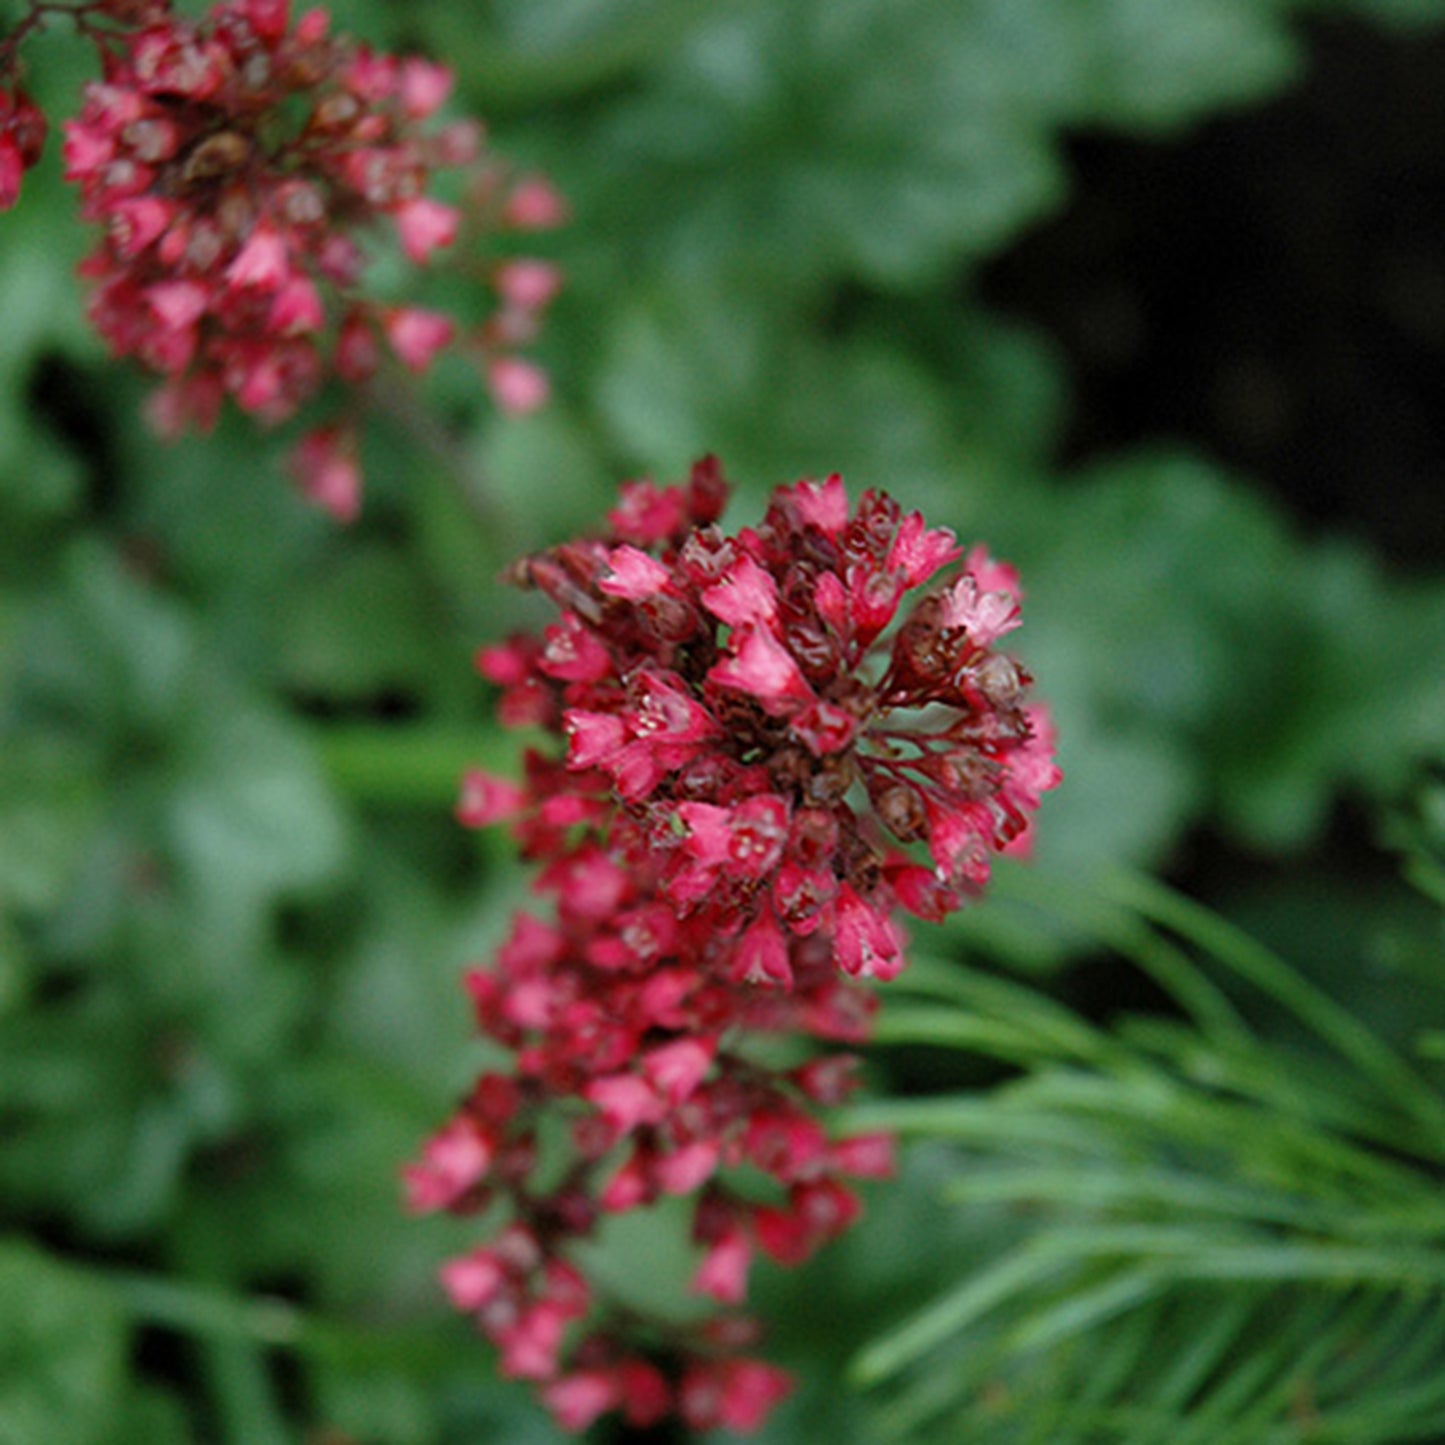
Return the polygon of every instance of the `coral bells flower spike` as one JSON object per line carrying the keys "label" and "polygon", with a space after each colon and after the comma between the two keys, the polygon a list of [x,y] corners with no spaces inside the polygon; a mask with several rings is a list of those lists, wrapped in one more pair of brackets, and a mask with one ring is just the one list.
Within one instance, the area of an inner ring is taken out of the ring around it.
{"label": "coral bells flower spike", "polygon": [[[796,938],[822,932],[848,972],[887,977],[902,960],[890,914],[916,900],[927,917],[960,905],[987,880],[991,858],[1023,833],[1042,793],[1058,782],[1046,713],[1027,701],[1028,674],[994,644],[1020,624],[1019,592],[1013,571],[976,548],[951,582],[941,574],[964,555],[953,536],[870,491],[851,510],[841,478],[779,488],[762,523],[730,538],[717,528],[719,480],[714,463],[703,463],[685,488],[627,487],[607,537],[564,545],[525,564],[517,577],[548,594],[563,612],[553,639],[567,639],[565,667],[552,662],[555,651],[514,639],[503,707],[567,736],[569,772],[548,777],[548,795],[610,796],[644,833],[650,856],[660,860],[658,891],[683,917],[697,913],[731,948],[769,955],[758,920]],[[931,887],[910,870],[931,859]]]}
{"label": "coral bells flower spike", "polygon": [[[511,1057],[509,1070],[487,1073],[403,1176],[411,1209],[470,1215],[492,1206],[500,1232],[442,1269],[444,1288],[499,1350],[502,1373],[532,1380],[562,1426],[578,1431],[609,1410],[640,1426],[674,1415],[694,1429],[756,1430],[790,1386],[784,1373],[744,1353],[757,1332],[741,1313],[755,1262],[798,1266],[852,1225],[862,1206],[850,1182],[892,1173],[892,1140],[877,1134],[831,1140],[816,1113],[848,1097],[856,1061],[825,1046],[866,1040],[874,999],[869,984],[894,977],[905,961],[898,907],[936,920],[983,887],[993,853],[1021,847],[1041,793],[1057,784],[1052,731],[1021,666],[992,645],[1018,624],[1019,588],[1012,570],[975,550],[952,582],[940,575],[964,555],[953,536],[872,491],[852,507],[840,478],[779,488],[761,524],[729,536],[718,527],[727,486],[710,458],[682,486],[628,485],[603,537],[561,545],[516,567],[514,579],[549,596],[562,615],[538,637],[519,636],[479,653],[478,669],[501,688],[503,721],[549,733],[553,747],[528,753],[522,782],[467,773],[457,813],[467,825],[509,824],[554,904],[552,922],[521,914],[492,964],[466,979],[479,1031]],[[570,1257],[603,1216],[649,1207],[668,1195],[690,1200],[697,1259],[689,1289],[729,1311],[695,1328],[648,1329],[628,1310],[610,1314]],[[789,1034],[823,1046],[808,1063],[782,1070],[764,1041]]]}
{"label": "coral bells flower spike", "polygon": [[[86,86],[80,115],[65,125],[65,176],[80,189],[82,216],[106,229],[81,272],[94,285],[89,318],[117,355],[133,357],[167,378],[149,414],[167,434],[211,425],[226,397],[267,425],[287,421],[333,380],[358,387],[388,363],[422,374],[448,349],[472,358],[499,407],[519,413],[543,404],[547,377],[513,352],[533,339],[560,282],[556,269],[540,261],[479,257],[474,263],[495,304],[474,326],[419,306],[384,304],[364,294],[363,232],[390,231],[412,265],[425,266],[496,234],[556,224],[563,211],[549,187],[534,177],[511,179],[481,145],[479,126],[431,124],[451,89],[451,73],[433,62],[380,55],[332,32],[323,9],[293,18],[286,0],[222,0],[197,20],[176,13],[167,0],[96,0],[70,9],[102,54],[104,78]],[[21,170],[37,156],[45,127],[33,106],[21,93],[0,92],[0,208],[14,201]],[[300,443],[296,464],[308,494],[342,520],[358,511],[360,474],[354,451],[327,466],[317,441],[322,426]],[[429,194],[437,176],[460,170],[461,205]]]}

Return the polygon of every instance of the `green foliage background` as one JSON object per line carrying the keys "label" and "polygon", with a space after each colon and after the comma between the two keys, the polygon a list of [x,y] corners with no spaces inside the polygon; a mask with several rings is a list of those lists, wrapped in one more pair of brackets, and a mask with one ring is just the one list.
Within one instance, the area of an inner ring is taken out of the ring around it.
{"label": "green foliage background", "polygon": [[[1036,865],[1003,872],[993,901],[918,940],[918,959],[884,1012],[870,1120],[916,1137],[903,1182],[874,1192],[867,1223],[803,1273],[762,1285],[777,1352],[804,1382],[764,1440],[1355,1444],[1445,1439],[1445,1118],[1441,922],[1445,874],[1445,580],[1393,572],[1351,537],[1306,538],[1251,481],[1166,442],[1065,474],[1055,461],[1072,398],[1056,340],[992,315],[977,298],[976,269],[1069,202],[1065,136],[1083,129],[1166,139],[1300,80],[1302,18],[1340,11],[1403,30],[1445,23],[1441,0],[473,0],[338,0],[338,25],[375,43],[445,57],[505,153],[557,177],[575,221],[547,245],[570,279],[541,347],[558,399],[533,419],[499,420],[460,368],[371,429],[365,517],[342,531],[293,497],[272,439],[236,422],[211,439],[164,447],[137,420],[145,383],[109,363],[86,327],[72,266],[86,248],[52,148],[0,234],[0,1445],[549,1442],[559,1437],[438,1300],[432,1271],[466,1230],[400,1216],[395,1173],[477,1067],[456,977],[493,942],[525,885],[500,842],[463,835],[449,815],[460,768],[511,758],[469,664],[472,648],[533,615],[495,580],[507,558],[592,525],[622,476],[671,477],[712,449],[739,484],[741,518],[778,482],[840,469],[855,490],[876,484],[1020,565],[1029,591],[1022,647],[1059,719],[1066,784],[1045,806]],[[1154,882],[1202,837],[1266,881],[1189,905]],[[1331,866],[1327,830],[1343,809],[1403,858],[1411,882]],[[31,53],[33,86],[55,116],[72,112],[87,56],[50,37]],[[604,1265],[621,1280],[678,1282],[688,1267],[623,1234]],[[1150,980],[1099,1003],[1094,978]]]}

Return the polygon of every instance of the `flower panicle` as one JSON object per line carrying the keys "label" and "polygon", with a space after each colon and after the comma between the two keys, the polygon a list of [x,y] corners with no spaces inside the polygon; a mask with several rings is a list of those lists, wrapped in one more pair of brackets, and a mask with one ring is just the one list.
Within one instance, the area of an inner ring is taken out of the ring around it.
{"label": "flower panicle", "polygon": [[[757,1326],[742,1312],[757,1259],[795,1267],[850,1227],[862,1210],[856,1183],[893,1172],[889,1137],[830,1138],[820,1114],[849,1095],[876,1002],[869,986],[904,966],[898,910],[937,919],[981,892],[994,854],[1024,848],[1039,795],[1059,782],[1047,712],[1028,698],[1029,674],[994,645],[1018,625],[1020,593],[1014,570],[871,491],[852,506],[839,477],[778,488],[760,524],[728,535],[720,527],[728,490],[716,460],[706,458],[680,486],[626,485],[602,536],[564,544],[513,567],[511,580],[544,593],[559,610],[549,627],[481,650],[478,669],[500,688],[503,720],[549,733],[554,746],[529,752],[520,782],[468,773],[457,812],[466,825],[509,824],[551,904],[547,917],[521,913],[492,964],[466,978],[478,1031],[511,1055],[511,1071],[489,1071],[404,1175],[411,1207],[465,1215],[503,1205],[501,1230],[442,1271],[446,1291],[499,1349],[503,1373],[532,1380],[561,1424],[578,1430],[609,1410],[640,1426],[674,1414],[696,1427],[756,1428],[788,1388],[785,1375],[751,1354]],[[693,1331],[649,1331],[591,1286],[571,1255],[607,1215],[645,1208],[669,1196],[692,1201],[693,1289],[721,1312]],[[762,1044],[770,1038],[812,1040],[814,1056],[784,1067]],[[542,1145],[563,1125],[567,1159]]]}
{"label": "flower panicle", "polygon": [[[473,776],[471,791],[508,799],[504,808],[467,812],[475,824],[510,816],[526,852],[543,854],[557,843],[553,818],[620,808],[659,865],[658,892],[683,915],[699,911],[720,934],[740,936],[757,922],[798,938],[823,930],[865,977],[897,971],[891,918],[896,906],[931,919],[961,906],[986,885],[993,855],[1023,849],[1040,796],[1059,781],[1047,711],[1030,700],[1028,670],[994,645],[1019,625],[1021,596],[1015,571],[977,546],[966,554],[947,529],[931,529],[882,493],[868,492],[851,511],[839,477],[779,488],[761,525],[726,537],[716,525],[727,493],[716,463],[708,458],[681,488],[631,484],[601,538],[565,544],[512,568],[512,581],[544,591],[561,614],[539,637],[517,637],[479,653],[478,670],[502,688],[502,720],[549,731],[567,746],[563,761],[533,759],[521,792]],[[939,583],[942,570],[962,561],[957,577]]]}
{"label": "flower panicle", "polygon": [[[90,283],[89,319],[115,355],[134,359],[162,379],[148,406],[148,419],[164,436],[211,428],[228,401],[266,426],[288,422],[333,384],[352,398],[345,411],[306,430],[291,459],[304,493],[342,521],[359,510],[358,418],[369,384],[384,370],[421,375],[449,352],[474,362],[496,405],[509,412],[532,411],[548,399],[547,375],[524,357],[562,280],[556,267],[542,260],[501,254],[500,238],[551,228],[565,219],[566,206],[543,177],[513,175],[486,145],[478,122],[439,118],[454,83],[450,69],[425,58],[389,56],[333,31],[328,13],[318,7],[293,18],[288,0],[219,0],[199,19],[178,13],[168,0],[93,0],[63,7],[35,4],[0,60],[0,210],[15,203],[23,171],[35,163],[45,136],[45,118],[19,86],[8,82],[19,37],[62,11],[101,54],[102,76],[84,86],[79,114],[63,124],[65,178],[79,190],[81,217],[102,230],[80,273]],[[386,232],[418,272],[446,257],[475,271],[493,298],[488,316],[465,326],[448,312],[368,294],[364,240]],[[452,176],[449,200],[434,192],[443,176]]]}

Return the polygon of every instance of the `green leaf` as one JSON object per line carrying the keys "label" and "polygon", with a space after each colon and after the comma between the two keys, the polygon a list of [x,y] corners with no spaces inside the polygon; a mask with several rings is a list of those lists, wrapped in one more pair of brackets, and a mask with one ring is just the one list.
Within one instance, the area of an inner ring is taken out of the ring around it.
{"label": "green leaf", "polygon": [[60,900],[76,866],[100,800],[86,752],[57,740],[32,733],[7,736],[0,747],[0,905],[33,912],[51,907]]}
{"label": "green leaf", "polygon": [[[765,489],[785,480],[840,470],[856,491],[873,484],[966,535],[1002,511],[1009,516],[1035,495],[1033,446],[1055,426],[1056,376],[1051,360],[1029,338],[965,312],[956,316],[947,352],[950,371],[943,377],[871,319],[844,337],[830,336],[803,315],[784,325],[783,299],[728,286],[720,279],[711,285],[653,286],[621,312],[597,382],[597,403],[618,444],[630,455],[648,459],[665,475],[677,475],[697,456],[713,450],[740,485],[738,508],[761,506]],[[976,404],[958,401],[976,389]]]}
{"label": "green leaf", "polygon": [[175,1395],[158,1390],[133,1390],[117,1414],[109,1433],[104,1436],[104,1445],[189,1445],[194,1438],[185,1410]]}
{"label": "green leaf", "polygon": [[126,1339],[120,1311],[105,1286],[64,1265],[21,1240],[0,1241],[0,1445],[107,1445],[123,1386]]}
{"label": "green leaf", "polygon": [[999,44],[1001,5],[939,0],[802,0],[792,5],[755,4],[721,12],[693,35],[648,91],[615,110],[591,170],[597,179],[611,171],[606,155],[627,155],[637,184],[578,200],[588,210],[606,205],[615,220],[669,265],[693,275],[715,269],[722,245],[745,272],[807,290],[840,275],[855,275],[902,287],[936,277],[966,251],[984,252],[1058,201],[1062,179],[1041,131],[1041,118],[1021,102],[1037,83],[1038,54]]}
{"label": "green leaf", "polygon": [[[580,210],[631,242],[627,261],[702,279],[726,262],[746,279],[813,295],[842,277],[902,290],[936,282],[967,259],[998,251],[1021,229],[1060,204],[1067,188],[1056,140],[1062,127],[1109,124],[1158,132],[1279,89],[1296,74],[1296,49],[1271,0],[800,0],[785,6],[757,3],[720,8],[652,73],[650,86],[612,108],[574,185]],[[624,158],[630,184],[618,188],[610,179]]]}
{"label": "green leaf", "polygon": [[[1072,7],[1080,60],[1080,91],[1070,118],[1141,131],[1170,131],[1215,110],[1257,99],[1282,88],[1299,74],[1299,53],[1279,17],[1284,6],[1272,0],[1090,0]],[[1061,10],[1056,24],[1067,23]]]}
{"label": "green leaf", "polygon": [[228,698],[223,686],[209,706],[196,714],[177,747],[175,774],[163,828],[179,868],[215,927],[241,926],[263,900],[303,893],[332,877],[346,854],[347,836],[344,821],[307,736],[296,723],[239,698]]}

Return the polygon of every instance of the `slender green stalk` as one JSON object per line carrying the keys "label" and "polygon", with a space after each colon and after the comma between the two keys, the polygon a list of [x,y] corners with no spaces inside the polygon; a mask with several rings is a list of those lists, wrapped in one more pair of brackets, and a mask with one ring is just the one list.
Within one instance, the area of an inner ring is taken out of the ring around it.
{"label": "slender green stalk", "polygon": [[859,1385],[877,1384],[1018,1293],[1046,1284],[1066,1269],[1069,1261],[1056,1255],[1042,1254],[1026,1246],[970,1277],[892,1331],[878,1338],[857,1356],[849,1372]]}
{"label": "slender green stalk", "polygon": [[1058,1057],[1058,1050],[1023,1027],[969,1013],[956,1007],[892,1005],[880,1013],[871,1035],[871,1042],[876,1045],[919,1045],[957,1049],[980,1054],[1014,1063],[1025,1064]]}
{"label": "slender green stalk", "polygon": [[1093,1061],[1102,1065],[1130,1055],[1112,1036],[1094,1027],[1036,989],[950,961],[915,954],[906,972],[885,995],[883,1027],[894,999],[914,994],[946,1000],[1011,1027],[1033,1041],[1036,1052],[1045,1056]]}
{"label": "slender green stalk", "polygon": [[455,804],[462,776],[468,768],[478,767],[503,774],[517,769],[521,746],[517,739],[489,726],[466,730],[421,726],[356,726],[328,727],[315,733],[325,766],[339,787],[349,796],[362,803],[416,805],[430,807]]}
{"label": "slender green stalk", "polygon": [[[186,1332],[207,1382],[223,1437],[231,1445],[295,1445],[295,1438],[288,1427],[265,1352],[272,1341],[252,1333],[206,1329]],[[211,1285],[194,1285],[193,1289],[222,1291],[223,1267],[210,1236],[199,1234],[181,1243],[176,1253],[187,1272],[218,1283]],[[125,1276],[111,1276],[115,1292],[123,1304],[131,1303],[124,1285]],[[279,1321],[269,1310],[254,1322],[274,1331]]]}

